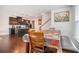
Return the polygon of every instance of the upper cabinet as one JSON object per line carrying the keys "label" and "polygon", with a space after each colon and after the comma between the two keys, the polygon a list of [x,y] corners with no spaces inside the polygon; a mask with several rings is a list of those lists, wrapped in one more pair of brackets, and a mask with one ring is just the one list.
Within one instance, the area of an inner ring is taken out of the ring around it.
{"label": "upper cabinet", "polygon": [[9,24],[12,25],[17,25],[18,23],[17,24],[17,19],[13,17],[9,17]]}
{"label": "upper cabinet", "polygon": [[21,17],[9,17],[9,24],[12,25],[25,25],[31,22],[30,21],[30,20],[21,19],[23,18]]}
{"label": "upper cabinet", "polygon": [[24,19],[21,18],[23,17],[9,17],[9,25],[25,25],[27,27],[34,29],[35,25],[34,27],[35,24],[35,21],[28,20]]}

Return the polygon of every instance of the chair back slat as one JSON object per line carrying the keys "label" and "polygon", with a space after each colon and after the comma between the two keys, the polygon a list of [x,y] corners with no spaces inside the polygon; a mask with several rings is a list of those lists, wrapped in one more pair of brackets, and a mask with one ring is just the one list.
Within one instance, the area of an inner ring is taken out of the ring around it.
{"label": "chair back slat", "polygon": [[29,35],[31,43],[31,51],[33,52],[34,51],[35,53],[35,50],[32,49],[37,48],[39,48],[36,50],[39,50],[40,47],[44,53],[44,34],[41,32],[30,32]]}

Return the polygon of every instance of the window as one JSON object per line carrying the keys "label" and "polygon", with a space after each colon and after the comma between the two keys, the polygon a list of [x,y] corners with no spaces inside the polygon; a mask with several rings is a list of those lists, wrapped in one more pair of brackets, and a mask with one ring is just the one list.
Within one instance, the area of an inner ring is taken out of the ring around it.
{"label": "window", "polygon": [[79,6],[76,6],[75,9],[75,36],[79,41]]}

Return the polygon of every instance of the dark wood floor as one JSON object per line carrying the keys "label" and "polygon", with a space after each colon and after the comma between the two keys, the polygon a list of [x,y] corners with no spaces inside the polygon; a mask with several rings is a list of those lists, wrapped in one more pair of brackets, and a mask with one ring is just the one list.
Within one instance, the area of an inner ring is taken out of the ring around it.
{"label": "dark wood floor", "polygon": [[24,43],[20,37],[18,37],[14,36],[16,37],[11,37],[10,41],[11,39],[11,43],[10,50],[12,52],[22,53],[25,53],[26,51],[26,43]]}
{"label": "dark wood floor", "polygon": [[2,39],[0,41],[0,52],[5,53],[5,52],[12,53],[25,53],[26,51],[26,43],[23,42],[21,38],[14,36],[10,37],[6,36],[2,36]]}
{"label": "dark wood floor", "polygon": [[[26,42],[25,44],[22,40],[22,38],[14,36],[10,37],[7,35],[3,35],[5,36],[0,36],[1,37],[3,38],[1,39],[0,40],[0,53],[26,53],[26,51],[28,48],[26,46]],[[63,50],[63,53],[74,53],[74,52],[66,50]]]}

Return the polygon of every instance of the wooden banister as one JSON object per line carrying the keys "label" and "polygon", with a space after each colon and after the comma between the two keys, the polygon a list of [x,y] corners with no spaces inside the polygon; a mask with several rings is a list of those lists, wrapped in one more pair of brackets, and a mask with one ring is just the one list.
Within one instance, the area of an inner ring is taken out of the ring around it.
{"label": "wooden banister", "polygon": [[47,21],[42,24],[39,28],[41,30],[42,27],[47,24],[50,20],[49,18]]}

